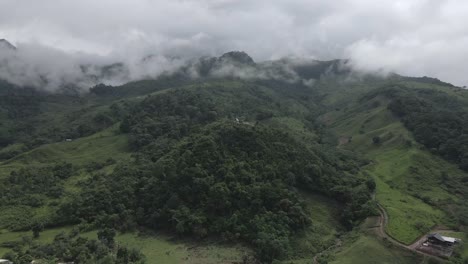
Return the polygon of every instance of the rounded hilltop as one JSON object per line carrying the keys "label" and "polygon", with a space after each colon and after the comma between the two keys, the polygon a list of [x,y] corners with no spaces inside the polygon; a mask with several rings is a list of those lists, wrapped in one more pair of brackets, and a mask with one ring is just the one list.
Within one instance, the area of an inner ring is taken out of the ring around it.
{"label": "rounded hilltop", "polygon": [[231,52],[224,53],[220,58],[219,56],[219,60],[224,61],[236,62],[242,64],[255,64],[254,60],[245,52],[241,51],[229,51]]}

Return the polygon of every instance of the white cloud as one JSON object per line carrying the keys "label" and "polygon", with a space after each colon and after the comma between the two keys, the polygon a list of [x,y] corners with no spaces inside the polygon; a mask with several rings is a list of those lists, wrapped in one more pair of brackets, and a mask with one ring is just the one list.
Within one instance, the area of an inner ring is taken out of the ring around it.
{"label": "white cloud", "polygon": [[[166,62],[164,58],[188,58],[206,55],[217,55],[230,50],[244,50],[257,61],[279,58],[284,56],[311,57],[321,59],[352,58],[357,66],[363,69],[383,69],[409,75],[429,75],[461,85],[468,84],[465,62],[468,58],[466,16],[468,12],[468,2],[463,0],[352,0],[334,1],[312,0],[178,0],[171,1],[153,0],[92,0],[70,1],[48,0],[0,0],[0,38],[6,38],[15,44],[36,43],[55,48],[79,61],[76,52],[98,55],[99,60],[116,60],[135,61],[136,55],[153,54],[160,58],[160,68]],[[169,67],[173,67],[175,62],[170,59]],[[153,68],[149,73],[162,71]]]}

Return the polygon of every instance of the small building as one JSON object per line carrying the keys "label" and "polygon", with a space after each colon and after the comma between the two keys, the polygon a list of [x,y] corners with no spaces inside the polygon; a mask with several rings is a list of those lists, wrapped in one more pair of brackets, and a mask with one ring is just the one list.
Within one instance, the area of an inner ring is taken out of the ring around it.
{"label": "small building", "polygon": [[443,236],[438,233],[436,233],[428,235],[427,240],[429,242],[436,245],[448,246],[452,246],[456,243],[462,242],[461,241],[461,239],[451,237]]}
{"label": "small building", "polygon": [[0,264],[12,264],[14,263],[6,259],[0,259]]}

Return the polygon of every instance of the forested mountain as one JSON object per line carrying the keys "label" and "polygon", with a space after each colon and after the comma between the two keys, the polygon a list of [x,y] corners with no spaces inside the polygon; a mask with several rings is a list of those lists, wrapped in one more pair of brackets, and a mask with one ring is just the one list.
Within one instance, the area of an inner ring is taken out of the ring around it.
{"label": "forested mountain", "polygon": [[[285,60],[256,63],[244,52],[229,52],[218,58],[204,58],[190,62],[174,72],[164,74],[157,79],[136,81],[119,86],[97,85],[82,93],[71,86],[54,93],[31,87],[19,87],[5,81],[0,82],[0,252],[17,263],[67,261],[78,263],[158,263],[158,256],[117,239],[117,234],[174,235],[178,240],[198,244],[215,241],[229,245],[238,244],[249,248],[238,262],[250,263],[261,262],[310,263],[317,253],[330,249],[313,261],[345,263],[361,250],[375,249],[369,261],[387,263],[378,250],[388,249],[402,263],[429,261],[395,248],[363,228],[371,217],[379,214],[377,202],[389,212],[387,231],[395,240],[409,244],[437,224],[458,231],[464,236],[468,213],[466,201],[468,194],[468,122],[468,94],[465,90],[432,78],[412,78],[395,75],[384,77],[354,73],[347,61],[303,61]],[[40,240],[41,234],[57,228],[67,228],[68,232],[47,241]],[[460,263],[468,257],[461,247],[450,261]],[[34,237],[18,239],[15,235],[28,233]],[[90,238],[90,232],[96,232],[97,240]]]}

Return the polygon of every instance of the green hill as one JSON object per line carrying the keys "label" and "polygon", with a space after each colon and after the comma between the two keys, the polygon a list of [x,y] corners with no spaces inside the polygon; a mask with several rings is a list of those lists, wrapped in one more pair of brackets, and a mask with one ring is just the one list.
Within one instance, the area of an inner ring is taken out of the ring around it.
{"label": "green hill", "polygon": [[[52,94],[0,83],[0,183],[0,253],[20,263],[34,259],[105,263],[104,261],[146,263],[174,262],[203,263],[274,261],[309,263],[319,253],[321,262],[355,263],[365,251],[373,251],[372,263],[413,263],[427,260],[385,242],[377,234],[366,229],[370,217],[378,215],[376,202],[384,207],[389,217],[386,232],[393,238],[408,245],[435,226],[443,226],[464,233],[468,214],[467,197],[466,146],[468,94],[463,90],[432,78],[383,77],[354,75],[344,61],[317,62],[293,67],[297,79],[213,77],[209,73],[227,61],[242,69],[282,71],[284,61],[256,64],[244,53],[233,53],[219,59],[205,61],[199,70],[205,74],[195,81],[184,75],[184,71],[157,79],[130,83],[117,87],[98,85],[86,93]],[[451,261],[463,261],[464,254],[456,254]],[[79,246],[86,255],[75,252]],[[314,85],[303,80],[314,78]]]}

